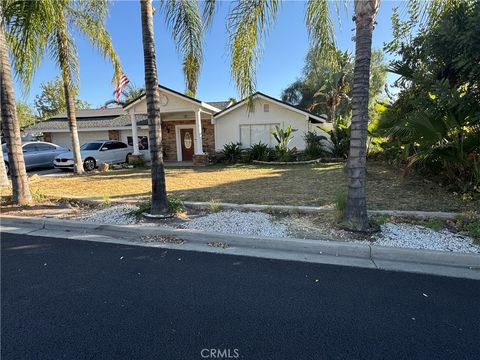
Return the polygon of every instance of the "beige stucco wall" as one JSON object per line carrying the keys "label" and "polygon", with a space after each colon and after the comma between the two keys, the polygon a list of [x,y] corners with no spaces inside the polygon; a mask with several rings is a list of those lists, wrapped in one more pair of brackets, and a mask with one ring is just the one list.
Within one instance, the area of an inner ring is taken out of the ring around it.
{"label": "beige stucco wall", "polygon": [[[288,109],[272,101],[268,101],[260,98],[255,100],[254,112],[249,113],[246,104],[216,119],[215,120],[216,144],[216,150],[221,151],[224,145],[231,142],[241,142],[240,129],[240,125],[255,124],[276,124],[284,129],[291,125],[297,131],[293,133],[293,138],[290,144],[291,148],[295,147],[299,150],[305,149],[305,145],[304,136],[306,132],[311,131],[322,132],[315,126],[318,124],[312,124],[306,121],[305,115],[296,112]],[[264,113],[264,104],[269,104],[269,111]]]}

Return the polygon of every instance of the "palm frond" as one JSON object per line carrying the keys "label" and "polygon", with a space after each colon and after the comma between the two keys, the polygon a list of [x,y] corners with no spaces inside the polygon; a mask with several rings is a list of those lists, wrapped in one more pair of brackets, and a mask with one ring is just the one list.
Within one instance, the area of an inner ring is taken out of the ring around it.
{"label": "palm frond", "polygon": [[[336,59],[335,54],[336,50],[334,25],[330,15],[329,2],[328,0],[308,0],[306,6],[306,12],[305,19],[310,39],[311,47],[316,50],[326,63],[333,63]],[[338,4],[336,4],[337,13],[338,15]]]}
{"label": "palm frond", "polygon": [[183,59],[183,67],[186,84],[186,92],[193,97],[196,93],[198,81],[202,60],[202,33],[203,27],[197,1],[193,0],[162,0],[160,8],[164,15],[167,25],[171,30],[173,39],[179,52]]}
{"label": "palm frond", "polygon": [[53,35],[48,38],[48,51],[51,58],[60,68],[62,74],[62,78],[66,86],[73,90],[78,88],[79,78],[79,66],[77,48],[74,39],[69,32],[66,25],[66,19],[61,15],[60,15]]}
{"label": "palm frond", "polygon": [[[231,57],[231,73],[241,97],[249,97],[256,91],[256,67],[262,52],[262,40],[266,36],[270,26],[277,16],[279,5],[279,0],[238,0],[231,9],[228,16],[227,21],[229,36],[229,45]],[[248,104],[253,105],[251,98]]]}
{"label": "palm frond", "polygon": [[33,76],[39,66],[43,56],[44,50],[48,43],[48,35],[54,28],[54,19],[59,10],[59,3],[54,1],[41,0],[35,1],[24,1],[2,0],[1,19],[4,23],[7,41],[13,56],[13,68],[16,76],[21,83],[25,93],[28,93]]}
{"label": "palm frond", "polygon": [[212,24],[217,5],[217,1],[215,0],[203,0],[205,1],[201,1],[202,7],[202,20],[204,28],[209,28]]}
{"label": "palm frond", "polygon": [[122,74],[121,64],[119,58],[114,49],[111,38],[104,24],[108,8],[107,1],[103,0],[101,1],[75,1],[70,3],[66,10],[69,22],[79,30],[93,46],[99,50],[102,56],[112,62],[114,69],[114,82],[118,83]]}

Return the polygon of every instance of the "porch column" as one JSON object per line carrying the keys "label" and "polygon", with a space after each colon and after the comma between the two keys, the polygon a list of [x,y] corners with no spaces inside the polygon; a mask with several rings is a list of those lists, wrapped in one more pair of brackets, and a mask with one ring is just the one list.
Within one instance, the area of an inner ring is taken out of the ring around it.
{"label": "porch column", "polygon": [[130,113],[131,122],[132,132],[132,138],[133,148],[134,150],[133,155],[141,155],[140,150],[139,152],[138,137],[138,131],[136,119],[135,114],[133,111],[132,113]]}
{"label": "porch column", "polygon": [[200,109],[195,112],[195,134],[196,142],[195,151],[195,155],[202,155],[204,154],[203,149],[203,139],[202,130],[201,115],[201,111]]}

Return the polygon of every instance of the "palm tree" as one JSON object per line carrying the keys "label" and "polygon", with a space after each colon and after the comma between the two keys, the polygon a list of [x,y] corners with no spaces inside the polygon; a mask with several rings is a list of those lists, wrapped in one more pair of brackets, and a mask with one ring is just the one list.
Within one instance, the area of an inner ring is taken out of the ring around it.
{"label": "palm tree", "polygon": [[[20,128],[16,114],[16,105],[13,82],[11,74],[10,63],[6,39],[4,31],[4,20],[2,4],[0,4],[0,37],[0,102],[2,125],[4,135],[6,139],[9,161],[9,165],[12,182],[13,203],[19,205],[29,205],[33,200],[30,192],[23,155],[22,149]],[[1,165],[4,173],[5,171],[2,152],[2,161]]]}
{"label": "palm tree", "polygon": [[324,104],[329,110],[329,122],[332,122],[334,130],[337,124],[336,117],[337,119],[337,109],[343,100],[350,102],[351,98],[347,95],[351,88],[348,83],[346,73],[339,71],[328,76],[314,95],[314,96],[320,98],[308,108],[312,111],[319,105]]}
{"label": "palm tree", "polygon": [[[353,92],[353,109],[352,132],[349,168],[349,188],[347,206],[344,216],[345,224],[352,229],[363,230],[368,229],[365,182],[366,139],[368,122],[368,100],[371,47],[371,40],[374,19],[381,0],[355,0],[356,44],[356,49]],[[231,69],[233,78],[242,97],[249,96],[255,92],[256,65],[261,53],[261,40],[276,17],[279,6],[279,0],[259,0],[251,2],[238,1],[229,14],[228,21],[230,32]],[[306,23],[308,28],[313,49],[318,49],[325,61],[335,61],[336,50],[334,38],[334,28],[330,15],[328,0],[308,0],[306,7]]]}
{"label": "palm tree", "polygon": [[350,148],[347,168],[349,177],[348,186],[347,204],[344,213],[344,224],[352,230],[365,231],[369,228],[366,197],[366,149],[369,117],[368,113],[370,69],[372,46],[372,36],[375,18],[380,4],[380,0],[356,0],[354,21],[356,25],[356,33],[355,40],[356,44],[352,104],[352,114]]}
{"label": "palm tree", "polygon": [[[72,148],[75,164],[74,172],[81,175],[84,171],[80,151],[75,108],[75,99],[78,80],[78,56],[72,34],[72,29],[82,33],[89,42],[100,51],[103,56],[111,60],[114,66],[116,81],[121,77],[121,69],[119,60],[115,52],[109,35],[103,24],[108,10],[108,0],[86,1],[63,0],[59,1],[45,0],[38,0],[33,2],[18,1],[10,15],[12,21],[11,31],[17,45],[13,48],[14,58],[14,67],[19,77],[25,85],[29,85],[33,74],[40,62],[37,58],[33,61],[24,55],[28,50],[27,46],[34,46],[39,54],[43,54],[46,50],[60,68],[64,87],[67,114],[72,141]],[[32,19],[30,8],[34,8],[37,13],[46,12],[45,16]],[[37,44],[33,45],[28,41],[33,33],[40,33]]]}
{"label": "palm tree", "polygon": [[[152,199],[151,214],[162,216],[168,214],[168,206],[163,158],[163,149],[161,127],[160,102],[159,95],[154,38],[153,17],[154,11],[151,0],[141,0],[142,35],[144,54],[145,78],[145,88],[149,129],[150,151],[151,155]],[[186,85],[186,95],[195,96],[202,59],[202,34],[212,21],[215,9],[215,0],[207,0],[202,2],[202,17],[200,13],[198,1],[184,0],[180,1],[170,0],[160,2],[160,9],[164,15],[167,26],[171,29],[173,39],[183,59],[183,68]]]}
{"label": "palm tree", "polygon": [[141,10],[142,36],[144,55],[145,79],[145,86],[148,120],[151,161],[152,193],[151,209],[150,212],[153,215],[168,215],[168,204],[166,191],[165,174],[163,159],[163,150],[161,126],[160,105],[160,97],[158,85],[156,61],[156,56],[154,40],[153,13],[153,7],[150,0],[140,0]]}

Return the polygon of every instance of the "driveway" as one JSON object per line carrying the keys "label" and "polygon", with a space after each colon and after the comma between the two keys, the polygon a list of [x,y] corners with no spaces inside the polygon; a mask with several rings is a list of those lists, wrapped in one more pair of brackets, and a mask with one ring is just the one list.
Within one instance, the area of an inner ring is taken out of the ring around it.
{"label": "driveway", "polygon": [[2,359],[192,359],[219,358],[218,354],[244,359],[440,359],[478,359],[480,281],[343,267],[121,245],[18,235],[2,234],[1,265],[2,317]]}

